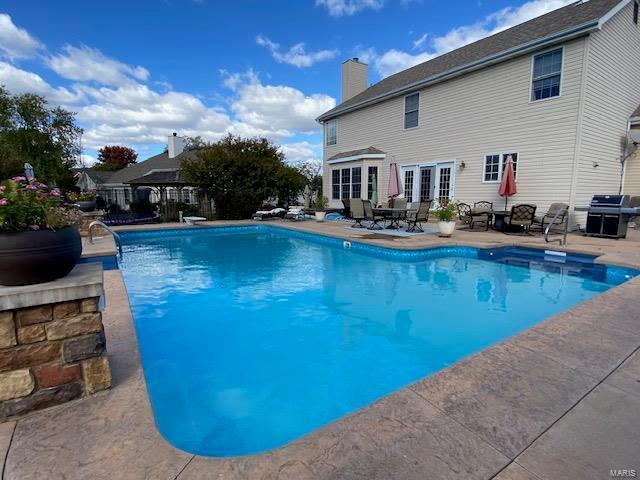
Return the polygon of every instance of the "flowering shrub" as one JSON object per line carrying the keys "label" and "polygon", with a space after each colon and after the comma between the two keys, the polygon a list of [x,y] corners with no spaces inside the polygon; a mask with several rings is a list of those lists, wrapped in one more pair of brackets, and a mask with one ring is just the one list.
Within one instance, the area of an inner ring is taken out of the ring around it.
{"label": "flowering shrub", "polygon": [[0,231],[15,231],[50,229],[57,229],[76,224],[80,221],[80,214],[76,211],[68,208],[63,205],[60,191],[56,188],[50,188],[46,185],[35,180],[28,180],[24,177],[20,176],[0,182]]}
{"label": "flowering shrub", "polygon": [[94,201],[96,198],[96,194],[93,192],[82,192],[78,193],[74,192],[70,192],[66,194],[66,196],[68,201],[72,203],[83,201]]}

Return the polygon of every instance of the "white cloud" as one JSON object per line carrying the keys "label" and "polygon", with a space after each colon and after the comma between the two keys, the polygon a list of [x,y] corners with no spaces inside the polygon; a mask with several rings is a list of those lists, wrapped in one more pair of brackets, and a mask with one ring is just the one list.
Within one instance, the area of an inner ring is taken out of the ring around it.
{"label": "white cloud", "polygon": [[229,83],[228,78],[224,81],[233,85],[236,93],[236,97],[232,104],[231,109],[239,121],[254,128],[260,132],[274,132],[270,135],[277,137],[286,137],[293,136],[296,132],[311,133],[318,132],[320,127],[315,120],[319,115],[335,106],[335,99],[327,95],[321,94],[306,95],[299,90],[288,86],[276,85],[264,85],[253,72],[249,70],[246,74],[231,76],[233,80]]}
{"label": "white cloud", "polygon": [[300,68],[309,67],[318,62],[333,59],[340,53],[337,49],[330,50],[326,49],[313,52],[306,52],[304,43],[295,44],[286,51],[282,52],[279,44],[262,35],[257,35],[256,40],[257,44],[265,47],[270,51],[273,58],[280,63],[286,63]]}
{"label": "white cloud", "polygon": [[416,49],[420,49],[424,46],[427,39],[429,35],[425,33],[412,42],[413,44],[413,48]]}
{"label": "white cloud", "polygon": [[0,50],[4,55],[10,59],[29,57],[34,56],[43,45],[25,30],[16,26],[9,15],[0,13]]}
{"label": "white cloud", "polygon": [[322,163],[321,156],[322,144],[315,144],[305,141],[301,142],[287,143],[281,146],[281,150],[284,154],[287,162],[294,165],[299,164],[319,164],[320,167]]}
{"label": "white cloud", "polygon": [[119,86],[133,83],[137,80],[144,81],[148,79],[149,71],[140,66],[131,66],[108,57],[98,50],[85,46],[75,47],[67,44],[63,49],[63,53],[50,56],[47,60],[48,66],[63,78],[78,81],[94,81],[101,84]]}
{"label": "white cloud", "polygon": [[88,168],[91,167],[97,163],[97,159],[95,156],[87,154],[82,154],[81,157],[80,166],[84,168]]}
{"label": "white cloud", "polygon": [[[433,37],[425,37],[422,45],[429,43],[431,47],[422,53],[413,54],[394,49],[379,53],[373,49],[365,49],[358,55],[373,65],[381,78],[385,77],[486,37],[497,33],[541,15],[574,2],[576,0],[531,0],[518,7],[508,7],[493,13],[476,23],[455,28],[441,36]],[[413,47],[417,47],[415,41]],[[431,38],[430,42],[426,41]]]}
{"label": "white cloud", "polygon": [[20,69],[8,63],[0,61],[0,85],[4,85],[12,94],[33,93],[41,95],[45,97],[54,104],[63,105],[72,105],[77,103],[82,100],[83,96],[80,92],[73,92],[66,88],[62,87],[55,88],[50,85],[41,77],[34,73]]}
{"label": "white cloud", "polygon": [[337,17],[354,14],[365,9],[372,9],[377,10],[383,7],[384,3],[384,0],[316,0],[316,5],[326,7],[330,15]]}

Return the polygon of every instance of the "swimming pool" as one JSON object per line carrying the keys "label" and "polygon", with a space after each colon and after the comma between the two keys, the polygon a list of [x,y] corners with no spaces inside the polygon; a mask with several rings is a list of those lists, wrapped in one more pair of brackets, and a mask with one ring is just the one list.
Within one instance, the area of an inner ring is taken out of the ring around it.
{"label": "swimming pool", "polygon": [[549,271],[501,261],[483,260],[490,252],[462,246],[413,251],[393,250],[265,226],[170,231],[130,232],[122,234],[124,250],[121,266],[132,308],[147,387],[158,429],[172,445],[192,453],[211,456],[249,455],[276,448],[368,404],[377,399],[510,336],[630,278],[636,271],[601,266],[596,275],[576,275],[574,270]]}

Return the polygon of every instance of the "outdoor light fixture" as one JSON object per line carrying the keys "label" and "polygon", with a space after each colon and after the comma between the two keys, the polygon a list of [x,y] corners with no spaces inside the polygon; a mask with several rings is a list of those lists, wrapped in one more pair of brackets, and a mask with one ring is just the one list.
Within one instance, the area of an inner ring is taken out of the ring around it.
{"label": "outdoor light fixture", "polygon": [[466,163],[463,161],[462,161],[459,166],[460,171],[464,170],[466,167]]}

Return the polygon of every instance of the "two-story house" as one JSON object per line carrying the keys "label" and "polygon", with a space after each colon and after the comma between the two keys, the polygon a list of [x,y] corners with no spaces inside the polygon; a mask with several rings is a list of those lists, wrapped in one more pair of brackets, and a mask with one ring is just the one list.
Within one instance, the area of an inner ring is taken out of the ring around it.
{"label": "two-story house", "polygon": [[342,64],[342,103],[317,118],[324,126],[324,189],[332,207],[341,207],[341,198],[370,198],[375,180],[379,201],[385,201],[391,162],[399,164],[405,195],[410,201],[453,198],[468,203],[487,199],[501,206],[497,191],[508,154],[514,156],[518,193],[512,202],[536,204],[543,211],[553,202],[565,202],[573,206],[587,204],[593,194],[619,193],[625,184],[636,184],[634,193],[640,194],[638,177],[625,177],[624,166],[640,174],[638,154],[625,162],[640,101],[640,49],[639,0],[583,0],[556,10],[383,79],[368,87],[367,66],[354,58]]}

